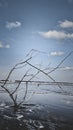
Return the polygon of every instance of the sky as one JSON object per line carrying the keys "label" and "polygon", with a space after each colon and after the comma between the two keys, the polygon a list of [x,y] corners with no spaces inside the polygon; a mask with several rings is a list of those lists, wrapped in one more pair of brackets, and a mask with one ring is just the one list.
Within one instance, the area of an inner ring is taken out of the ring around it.
{"label": "sky", "polygon": [[[35,64],[39,64],[40,61],[42,63],[41,64],[45,66],[47,64],[52,68],[56,67],[64,57],[68,55],[72,50],[73,52],[73,0],[0,0],[0,79],[5,78],[5,77],[12,66],[22,59],[24,60],[25,59],[25,55],[31,51],[33,48],[33,50],[37,50],[42,53],[35,57],[35,61],[34,59]],[[71,54],[64,62],[58,70],[51,74],[57,81],[66,81],[73,82],[73,54]]]}

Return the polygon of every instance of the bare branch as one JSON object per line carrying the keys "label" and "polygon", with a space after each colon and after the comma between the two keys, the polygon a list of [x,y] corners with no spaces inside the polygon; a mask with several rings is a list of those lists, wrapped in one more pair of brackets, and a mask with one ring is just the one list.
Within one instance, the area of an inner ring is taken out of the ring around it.
{"label": "bare branch", "polygon": [[47,73],[49,74],[58,69],[65,60],[73,53],[73,51],[71,52],[60,62],[57,66],[58,67],[56,67],[49,72]]}
{"label": "bare branch", "polygon": [[[9,95],[13,102],[15,107],[18,106],[20,106],[25,100],[27,96],[28,87],[28,83],[29,81],[33,82],[31,80],[36,77],[39,73],[42,73],[46,76],[51,80],[54,82],[52,83],[57,83],[57,85],[61,88],[58,82],[56,82],[54,78],[51,78],[53,77],[49,75],[49,74],[58,69],[61,65],[73,52],[73,51],[71,52],[62,60],[61,61],[57,66],[58,67],[56,67],[47,73],[47,69],[48,69],[50,68],[41,69],[41,68],[36,66],[29,62],[30,59],[31,61],[32,56],[29,57],[30,58],[28,58],[24,61],[20,62],[16,64],[15,65],[10,71],[6,79],[5,81],[4,79],[2,86],[1,84],[1,88],[3,88]],[[18,83],[15,89],[11,94],[10,90],[5,86],[7,84],[12,73],[15,69],[19,69],[25,67],[26,66],[27,68],[27,65],[32,66],[30,67],[37,70],[37,72],[35,73],[30,74],[29,72],[29,68],[22,77],[20,81]],[[23,79],[27,76],[31,76],[26,82],[25,80],[26,84],[25,93],[23,97],[21,102],[18,104],[17,100],[18,96],[17,98],[17,93],[16,93],[18,89],[20,86],[20,85],[23,81]],[[31,52],[31,56],[33,53],[33,52],[44,53],[42,54],[47,54],[47,53],[40,51],[32,49],[33,50],[29,51]],[[28,57],[30,53],[27,55]]]}
{"label": "bare branch", "polygon": [[8,93],[14,104],[16,107],[17,104],[13,96],[7,88],[5,88],[2,84],[1,87],[2,88]]}
{"label": "bare branch", "polygon": [[18,84],[16,88],[12,94],[14,94],[16,92],[24,78],[26,77],[28,72],[29,72],[30,68],[29,70],[27,70],[25,74],[24,74],[22,78]]}
{"label": "bare branch", "polygon": [[26,85],[25,94],[22,101],[19,103],[19,106],[25,101],[27,93],[28,87],[28,82],[27,80]]}
{"label": "bare branch", "polygon": [[42,70],[28,62],[28,61],[25,62],[34,68],[38,70],[44,74],[48,77],[53,81],[55,82],[55,81],[52,77]]}
{"label": "bare branch", "polygon": [[12,68],[7,77],[3,85],[4,87],[7,82],[9,78],[12,73],[16,68],[17,66],[25,63],[31,59],[33,57],[31,57],[26,60],[22,62],[18,63]]}

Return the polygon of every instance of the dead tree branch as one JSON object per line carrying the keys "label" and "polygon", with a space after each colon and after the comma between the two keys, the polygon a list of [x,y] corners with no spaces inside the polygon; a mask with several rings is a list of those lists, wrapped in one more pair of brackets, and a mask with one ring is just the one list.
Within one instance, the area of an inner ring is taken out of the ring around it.
{"label": "dead tree branch", "polygon": [[[61,88],[59,84],[57,83],[59,82],[56,82],[54,78],[52,76],[48,75],[58,69],[61,65],[73,52],[73,51],[71,52],[62,60],[61,61],[55,68],[48,72],[46,72],[46,69],[42,69],[36,66],[31,63],[30,62],[31,58],[32,60],[32,56],[31,56],[24,61],[22,62],[20,62],[16,64],[15,65],[10,71],[6,79],[6,81],[5,79],[2,86],[1,84],[1,88],[2,88],[8,93],[14,104],[14,107],[18,107],[19,106],[23,103],[26,98],[28,89],[28,82],[32,80],[34,78],[40,73],[44,74],[46,76],[51,80],[56,83],[58,84],[57,85]],[[31,74],[27,73],[29,72],[29,68],[22,77],[20,81],[19,83],[18,81],[18,84],[14,91],[11,93],[8,88],[7,89],[5,85],[7,84],[7,83],[11,75],[15,69],[19,69],[27,66],[27,65],[31,66],[31,68],[35,69],[38,71],[34,74],[35,73]],[[26,76],[31,76],[31,78],[26,81],[25,92],[24,96],[21,102],[18,104],[17,99],[17,93],[15,98],[14,95],[17,91],[20,86],[20,84],[21,84],[23,80]],[[41,53],[46,53],[44,52],[43,52],[32,49],[32,51],[35,51]],[[29,56],[29,55],[30,54],[26,55]]]}
{"label": "dead tree branch", "polygon": [[37,70],[41,72],[48,77],[53,81],[55,82],[55,81],[52,77],[42,70],[32,64],[27,61],[26,62],[27,64],[31,66]]}
{"label": "dead tree branch", "polygon": [[55,68],[48,72],[49,75],[51,73],[58,69],[65,60],[73,53],[73,51],[71,52],[59,63]]}
{"label": "dead tree branch", "polygon": [[7,82],[9,78],[12,73],[16,68],[18,66],[25,63],[31,59],[33,57],[31,57],[26,60],[22,62],[16,64],[10,71],[3,85],[3,88]]}

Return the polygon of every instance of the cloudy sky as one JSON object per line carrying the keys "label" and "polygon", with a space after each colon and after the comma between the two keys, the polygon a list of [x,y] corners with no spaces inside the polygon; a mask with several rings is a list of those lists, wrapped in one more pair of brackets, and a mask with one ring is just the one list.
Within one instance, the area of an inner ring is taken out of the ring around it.
{"label": "cloudy sky", "polygon": [[[1,79],[15,63],[17,63],[19,60],[24,59],[26,53],[27,54],[31,49],[35,49],[39,51],[45,52],[45,56],[42,54],[43,56],[38,58],[38,59],[37,61],[36,59],[37,65],[39,61],[44,62],[41,64],[45,64],[44,60],[48,65],[49,63],[51,68],[56,67],[65,56],[72,51],[73,51],[73,0],[0,0],[0,74],[1,72],[0,79]],[[71,55],[62,65],[58,72],[55,72],[54,78],[58,80],[70,81],[71,83],[73,80],[73,54],[71,54]],[[47,57],[47,61],[46,58],[44,58]]]}

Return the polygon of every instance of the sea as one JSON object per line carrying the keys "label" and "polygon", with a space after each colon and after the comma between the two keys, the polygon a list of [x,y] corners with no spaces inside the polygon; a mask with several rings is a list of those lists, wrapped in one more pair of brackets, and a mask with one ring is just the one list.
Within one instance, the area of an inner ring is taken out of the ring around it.
{"label": "sea", "polygon": [[[56,85],[38,84],[35,83],[35,84],[32,83],[28,85],[27,92],[26,89],[26,85],[22,83],[14,95],[14,99],[16,94],[17,96],[17,101],[18,103],[23,102],[20,108],[16,110],[14,109],[12,100],[11,99],[8,94],[4,90],[0,89],[0,130],[73,130],[73,86],[63,86],[65,85],[60,86]],[[10,84],[5,87],[11,92],[13,92],[15,89],[17,84]],[[27,93],[26,95],[26,99],[25,97],[25,93]]]}

